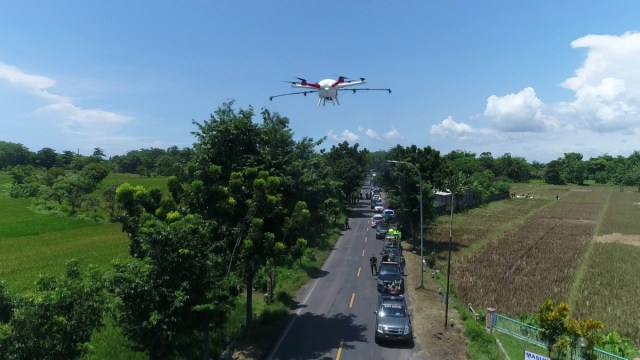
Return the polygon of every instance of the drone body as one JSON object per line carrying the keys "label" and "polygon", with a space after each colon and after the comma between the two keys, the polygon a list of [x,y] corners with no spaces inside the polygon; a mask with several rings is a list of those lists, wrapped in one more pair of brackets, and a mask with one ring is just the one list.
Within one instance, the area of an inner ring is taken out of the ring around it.
{"label": "drone body", "polygon": [[339,91],[351,91],[355,93],[359,91],[386,91],[391,94],[391,89],[387,88],[382,89],[362,88],[351,88],[351,87],[367,83],[364,78],[354,81],[347,80],[347,78],[340,76],[337,80],[331,79],[325,79],[315,83],[310,83],[301,78],[297,78],[300,82],[291,82],[293,88],[299,88],[306,89],[305,91],[301,91],[271,96],[270,100],[276,97],[301,94],[305,96],[310,93],[317,93],[319,98],[318,105],[325,105],[327,101],[331,101],[335,105],[340,105],[338,98]]}

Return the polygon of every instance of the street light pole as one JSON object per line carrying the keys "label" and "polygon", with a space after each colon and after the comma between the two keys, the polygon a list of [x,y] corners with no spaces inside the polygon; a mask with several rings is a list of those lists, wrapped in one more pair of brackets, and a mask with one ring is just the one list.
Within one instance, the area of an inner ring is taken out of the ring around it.
{"label": "street light pole", "polygon": [[402,161],[392,160],[388,160],[388,162],[393,163],[402,163],[407,164],[411,166],[415,169],[418,174],[419,178],[419,190],[420,212],[420,265],[421,267],[420,285],[417,289],[425,289],[424,284],[424,258],[423,251],[424,253],[423,236],[423,230],[424,232],[423,223],[423,216],[422,193],[422,184],[421,175],[419,169],[413,164],[408,162]]}
{"label": "street light pole", "polygon": [[451,200],[451,211],[450,222],[449,241],[448,256],[447,275],[447,279],[445,301],[445,330],[447,330],[448,326],[447,324],[448,320],[449,295],[450,275],[451,263],[452,241],[452,226],[454,207],[455,192],[454,189],[450,189],[452,197]]}

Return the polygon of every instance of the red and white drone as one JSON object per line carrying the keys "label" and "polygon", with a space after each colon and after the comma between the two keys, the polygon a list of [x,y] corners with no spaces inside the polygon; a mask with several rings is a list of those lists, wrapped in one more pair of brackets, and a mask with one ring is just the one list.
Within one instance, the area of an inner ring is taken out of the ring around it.
{"label": "red and white drone", "polygon": [[326,104],[327,100],[331,101],[335,106],[336,102],[339,105],[338,97],[339,91],[351,91],[355,93],[359,91],[386,91],[391,94],[391,89],[387,88],[350,88],[350,87],[367,83],[363,77],[356,81],[348,81],[346,77],[340,76],[338,80],[330,79],[326,79],[322,80],[317,83],[310,83],[306,80],[301,78],[296,78],[301,81],[299,82],[292,81],[291,83],[293,88],[297,88],[310,89],[308,90],[271,96],[270,96],[269,100],[273,100],[273,98],[291,95],[301,94],[305,96],[311,93],[318,93],[319,99],[318,106]]}

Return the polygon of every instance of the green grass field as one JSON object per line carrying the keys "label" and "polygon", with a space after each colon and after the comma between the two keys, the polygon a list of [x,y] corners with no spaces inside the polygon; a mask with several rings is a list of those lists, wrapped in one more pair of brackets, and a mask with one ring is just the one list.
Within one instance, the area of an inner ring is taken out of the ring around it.
{"label": "green grass field", "polygon": [[100,189],[105,189],[112,185],[124,183],[129,183],[135,185],[141,185],[148,189],[154,187],[158,188],[165,192],[168,192],[167,177],[150,177],[142,176],[134,174],[115,174],[111,173],[103,180],[101,184]]}
{"label": "green grass field", "polygon": [[[122,232],[119,224],[106,222],[98,223],[91,221],[62,216],[42,214],[31,211],[28,207],[32,204],[32,199],[14,199],[9,197],[11,178],[6,174],[0,174],[0,279],[5,279],[8,290],[12,293],[21,294],[31,292],[38,277],[45,274],[58,275],[63,274],[66,262],[71,259],[79,259],[84,266],[92,264],[104,269],[109,269],[113,260],[126,258],[128,254],[128,237]],[[111,175],[105,180],[108,184],[126,182],[150,186],[166,187],[166,178],[150,178],[122,175]]]}
{"label": "green grass field", "polygon": [[[40,214],[29,209],[32,199],[13,199],[8,195],[12,179],[5,173],[0,173],[0,279],[4,280],[10,294],[25,295],[34,291],[36,281],[40,275],[63,275],[67,261],[71,259],[79,259],[84,267],[93,264],[106,271],[111,270],[112,260],[128,258],[128,236],[121,231],[120,224],[105,222],[100,223],[63,216]],[[106,327],[95,333],[91,345],[94,351],[84,358],[88,359],[147,359],[145,355],[130,350],[127,339],[107,320]],[[166,187],[166,178],[147,178],[128,176],[110,175],[106,181],[112,183],[128,182],[148,186]]]}

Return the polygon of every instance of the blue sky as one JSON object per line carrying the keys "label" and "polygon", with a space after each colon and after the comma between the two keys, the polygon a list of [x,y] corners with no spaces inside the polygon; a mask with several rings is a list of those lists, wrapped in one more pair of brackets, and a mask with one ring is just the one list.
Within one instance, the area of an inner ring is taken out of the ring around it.
{"label": "blue sky", "polygon": [[[327,138],[324,148],[345,140],[375,151],[402,145],[431,146],[444,154],[454,150],[492,153],[495,158],[506,153],[546,163],[568,152],[581,152],[585,159],[604,154],[627,156],[640,146],[640,1],[547,0],[529,1],[181,1],[0,1],[0,140],[23,144],[34,152],[48,146],[59,152],[70,150],[89,155],[97,146],[112,156],[143,148],[193,145],[194,120],[202,122],[226,100],[234,99],[237,108],[253,107],[258,112],[264,107],[289,118],[296,137]],[[392,95],[382,92],[342,93],[339,106],[316,107],[317,96],[288,96],[269,101],[269,96],[293,91],[285,81],[303,77],[312,82],[337,76],[366,77],[369,87],[391,87]]]}

